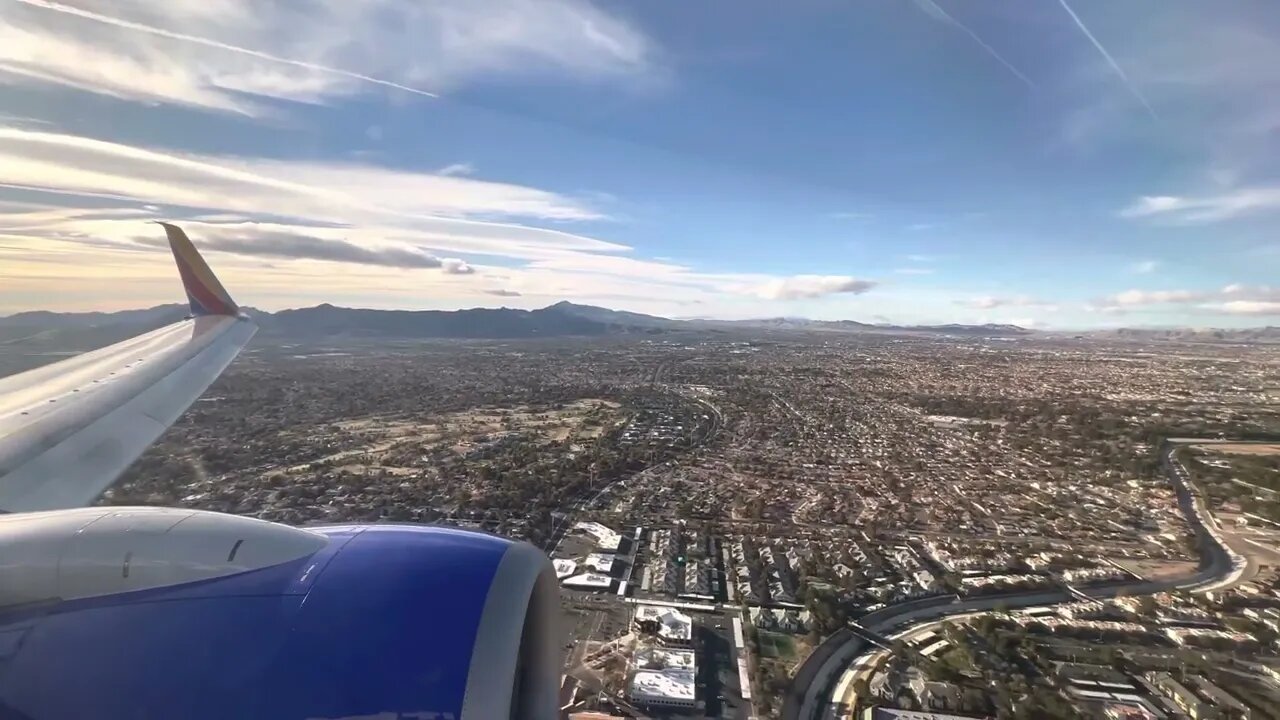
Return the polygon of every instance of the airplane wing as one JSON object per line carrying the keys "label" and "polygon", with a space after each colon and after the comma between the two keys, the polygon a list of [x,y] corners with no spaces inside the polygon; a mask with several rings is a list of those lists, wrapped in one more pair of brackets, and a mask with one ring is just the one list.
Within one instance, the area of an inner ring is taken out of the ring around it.
{"label": "airplane wing", "polygon": [[216,379],[255,333],[256,327],[239,309],[180,227],[162,222],[191,307],[191,317],[154,331],[47,366],[0,379],[0,511],[12,513],[80,507],[92,503]]}
{"label": "airplane wing", "polygon": [[0,621],[0,718],[139,718],[311,720],[369,718],[436,720],[555,720],[561,667],[558,583],[550,559],[534,546],[464,529],[378,523],[299,527],[181,507],[74,507],[91,503],[228,365],[255,331],[177,226],[165,226],[191,306],[192,317],[134,339],[0,381],[0,510]]}

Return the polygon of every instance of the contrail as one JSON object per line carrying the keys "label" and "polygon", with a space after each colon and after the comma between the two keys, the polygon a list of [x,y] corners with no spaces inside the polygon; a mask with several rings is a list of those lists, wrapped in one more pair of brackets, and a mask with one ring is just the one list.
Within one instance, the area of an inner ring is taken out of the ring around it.
{"label": "contrail", "polygon": [[1037,89],[1036,85],[1024,74],[1006,60],[972,30],[949,14],[932,0],[915,0],[916,4],[925,12],[941,22],[949,24],[961,30],[969,36],[992,57],[1004,66],[1021,81],[1032,89]]}
{"label": "contrail", "polygon": [[308,62],[286,58],[201,37],[175,32],[66,5],[50,0],[11,0],[25,5],[70,15],[105,24],[244,55],[268,61],[357,80],[433,98],[439,97],[435,93],[370,76]]}
{"label": "contrail", "polygon": [[1059,0],[1061,5],[1071,17],[1077,26],[1105,59],[1129,91],[1144,107],[1154,120],[1160,119],[1148,101],[1132,82],[1117,62],[1105,48],[1096,38],[1065,0]]}

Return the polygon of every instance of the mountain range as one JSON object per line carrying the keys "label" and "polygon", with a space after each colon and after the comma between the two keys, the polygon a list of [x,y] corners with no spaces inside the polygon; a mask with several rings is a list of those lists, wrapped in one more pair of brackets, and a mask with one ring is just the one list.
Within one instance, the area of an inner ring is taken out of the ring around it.
{"label": "mountain range", "polygon": [[[889,325],[873,325],[850,321],[831,322],[784,318],[731,321],[695,319],[680,320],[566,302],[534,310],[480,308],[450,311],[409,311],[342,308],[327,304],[272,313],[249,308],[245,310],[260,325],[260,337],[292,341],[351,339],[416,339],[439,338],[497,339],[673,333],[678,332],[783,331],[883,333],[925,333],[970,336],[1022,336],[1031,331],[1011,325],[954,325],[913,327]],[[145,309],[114,312],[60,313],[34,310],[0,318],[0,343],[78,349],[100,346],[180,319],[188,313],[185,305],[171,304]]]}
{"label": "mountain range", "polygon": [[[909,326],[841,321],[820,321],[792,318],[771,318],[748,320],[672,319],[561,301],[539,310],[485,309],[407,311],[340,308],[328,304],[271,313],[250,308],[245,310],[260,326],[260,338],[291,342],[373,339],[420,339],[439,338],[502,339],[621,335],[653,335],[684,332],[784,332],[935,335],[939,336],[1016,338],[1039,334],[1019,326],[1002,324]],[[80,313],[26,312],[0,318],[0,346],[22,344],[23,350],[77,350],[101,346],[185,317],[187,306],[175,304],[137,310]],[[1088,335],[1118,339],[1236,342],[1272,342],[1280,340],[1280,328],[1268,327],[1242,330],[1130,329],[1100,331]]]}

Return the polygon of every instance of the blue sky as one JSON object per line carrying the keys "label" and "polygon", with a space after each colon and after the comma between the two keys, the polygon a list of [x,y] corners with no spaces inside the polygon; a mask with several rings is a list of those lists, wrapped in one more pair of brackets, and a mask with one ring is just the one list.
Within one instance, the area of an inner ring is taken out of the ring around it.
{"label": "blue sky", "polygon": [[252,5],[241,0],[0,0],[0,311],[133,308],[179,298],[173,273],[147,219],[180,219],[241,302],[271,309],[320,303],[395,308],[538,307],[563,299],[671,316],[848,318],[874,322],[1012,322],[1039,327],[1266,325],[1280,316],[1280,242],[1273,230],[1280,203],[1280,6],[1266,0],[1210,4],[1189,0],[913,0],[645,3],[574,0],[290,0]]}

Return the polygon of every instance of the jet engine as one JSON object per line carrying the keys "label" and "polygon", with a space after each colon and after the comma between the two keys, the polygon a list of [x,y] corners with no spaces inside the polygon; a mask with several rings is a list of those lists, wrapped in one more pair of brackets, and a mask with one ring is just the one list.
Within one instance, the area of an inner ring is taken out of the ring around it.
{"label": "jet engine", "polygon": [[162,508],[90,508],[0,517],[0,718],[51,720],[75,718],[370,720],[549,720],[556,717],[561,663],[557,580],[547,556],[529,544],[453,528],[383,524],[299,528],[218,513]]}

